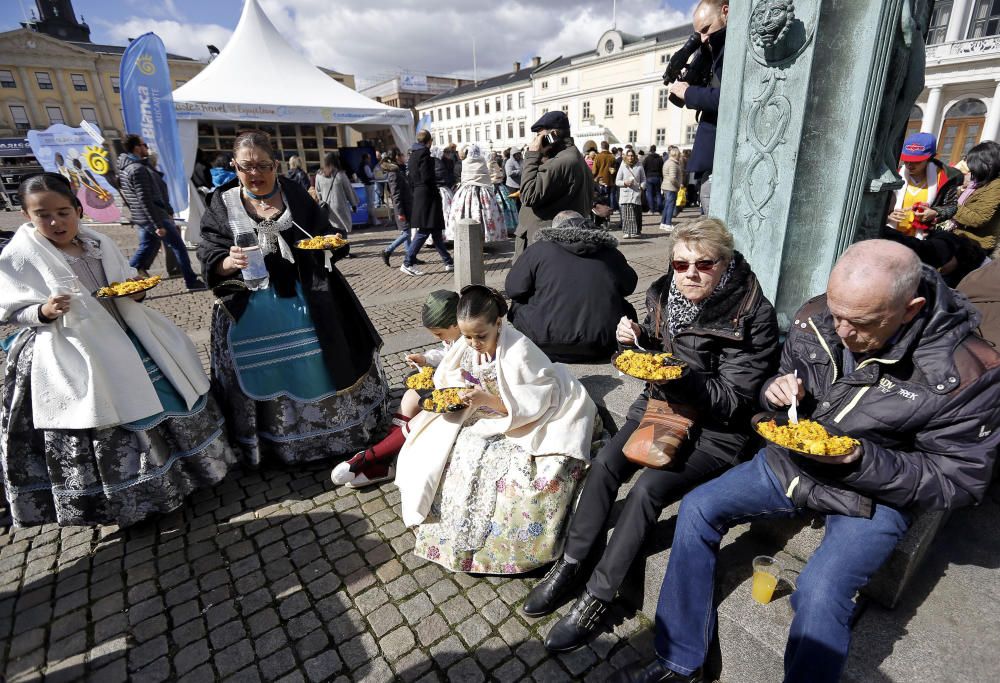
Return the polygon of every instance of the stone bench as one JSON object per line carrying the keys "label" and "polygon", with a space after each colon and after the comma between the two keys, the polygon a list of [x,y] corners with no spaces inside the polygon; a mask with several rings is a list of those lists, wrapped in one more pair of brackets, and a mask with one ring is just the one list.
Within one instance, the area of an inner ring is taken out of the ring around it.
{"label": "stone bench", "polygon": [[[792,615],[789,601],[777,599],[767,606],[754,603],[750,597],[751,561],[758,554],[777,556],[787,568],[800,571],[823,538],[822,516],[812,518],[764,520],[735,527],[723,538],[718,565],[719,584],[717,589],[719,636],[718,648],[710,657],[710,672],[724,681],[773,681],[782,670],[782,657]],[[919,515],[889,559],[862,592],[864,599],[871,599],[888,608],[896,605],[938,531],[948,519],[948,512],[932,512]],[[664,510],[655,529],[648,538],[644,555],[635,562],[621,592],[624,602],[653,620],[661,582],[667,565],[679,501]],[[584,384],[612,432],[621,427],[628,409],[641,390],[641,382],[619,374],[610,364],[567,365]],[[612,519],[634,482],[635,478],[621,488]]]}

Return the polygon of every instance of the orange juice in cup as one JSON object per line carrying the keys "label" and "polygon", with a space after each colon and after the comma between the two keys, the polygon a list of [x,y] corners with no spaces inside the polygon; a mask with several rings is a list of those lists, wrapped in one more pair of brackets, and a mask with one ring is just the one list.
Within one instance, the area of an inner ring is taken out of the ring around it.
{"label": "orange juice in cup", "polygon": [[777,585],[782,569],[781,565],[775,558],[767,556],[758,556],[753,561],[753,573],[751,594],[754,600],[762,604],[767,604],[772,600],[774,591]]}

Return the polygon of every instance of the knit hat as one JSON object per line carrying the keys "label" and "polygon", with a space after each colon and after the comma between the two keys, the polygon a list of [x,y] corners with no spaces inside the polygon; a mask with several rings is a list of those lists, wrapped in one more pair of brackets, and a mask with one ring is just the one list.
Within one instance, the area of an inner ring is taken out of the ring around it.
{"label": "knit hat", "polygon": [[432,291],[424,303],[422,309],[422,323],[425,328],[432,328],[445,329],[457,324],[457,308],[460,296],[455,292],[443,289]]}

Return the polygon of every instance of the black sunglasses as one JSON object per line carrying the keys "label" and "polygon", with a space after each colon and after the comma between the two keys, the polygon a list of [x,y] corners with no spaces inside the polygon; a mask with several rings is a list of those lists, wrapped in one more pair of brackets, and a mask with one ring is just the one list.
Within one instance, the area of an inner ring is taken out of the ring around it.
{"label": "black sunglasses", "polygon": [[719,263],[721,259],[701,259],[692,263],[684,260],[672,260],[671,265],[674,270],[678,272],[682,272],[686,273],[692,264],[700,272],[707,273],[712,271],[715,265]]}

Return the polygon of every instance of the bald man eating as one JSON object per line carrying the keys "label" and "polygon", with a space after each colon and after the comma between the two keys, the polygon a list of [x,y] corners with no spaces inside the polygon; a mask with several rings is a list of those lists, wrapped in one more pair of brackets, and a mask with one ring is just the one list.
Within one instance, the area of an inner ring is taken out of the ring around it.
{"label": "bald man eating", "polygon": [[791,601],[795,611],[784,656],[784,682],[838,681],[848,653],[855,594],[884,562],[919,510],[955,508],[980,502],[989,482],[1000,438],[1000,354],[975,334],[980,316],[968,301],[955,295],[933,269],[922,265],[912,251],[891,241],[873,240],[853,244],[833,268],[826,293],[806,303],[795,316],[783,351],[779,374],[763,386],[762,401],[767,409],[783,410],[797,397],[799,417],[809,417],[860,441],[860,446],[845,456],[803,456],[770,444],[749,461],[690,492],[682,502],[656,616],[656,660],[621,671],[618,681],[700,681],[703,663],[715,628],[714,579],[719,542],[729,528],[755,518],[792,517],[810,511],[826,514],[826,536],[798,579]]}

